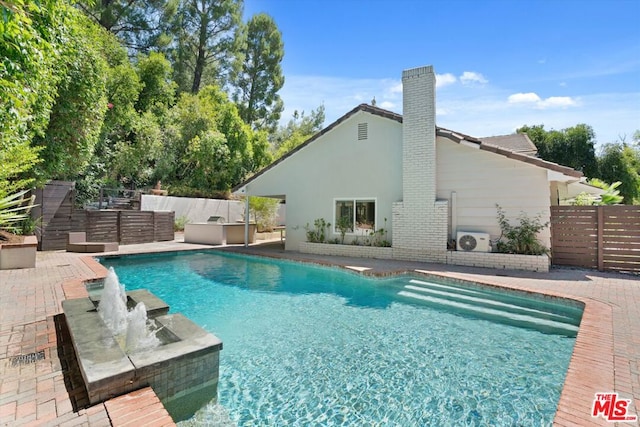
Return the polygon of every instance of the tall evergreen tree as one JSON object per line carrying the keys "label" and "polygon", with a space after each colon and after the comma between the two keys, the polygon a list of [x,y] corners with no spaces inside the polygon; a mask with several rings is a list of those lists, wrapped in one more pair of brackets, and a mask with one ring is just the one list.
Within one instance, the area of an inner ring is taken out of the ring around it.
{"label": "tall evergreen tree", "polygon": [[176,12],[178,0],[142,0],[138,1],[124,0],[98,0],[94,1],[81,1],[77,3],[78,7],[96,23],[119,38],[128,49],[145,52],[154,46],[165,43],[166,37],[163,33],[167,23]]}
{"label": "tall evergreen tree", "polygon": [[244,121],[255,129],[275,130],[283,108],[283,102],[277,92],[282,88],[284,81],[281,65],[284,54],[283,44],[281,34],[275,22],[269,15],[262,13],[252,17],[246,26],[246,37],[243,42],[241,52],[235,65],[233,79],[236,89],[234,96],[234,100],[238,106],[240,115]]}
{"label": "tall evergreen tree", "polygon": [[197,93],[204,84],[216,83],[220,85],[224,83],[225,75],[229,70],[237,49],[237,31],[241,22],[242,8],[242,0],[182,0],[171,31],[177,36],[170,49],[170,55],[173,63],[175,79],[178,84],[178,91]]}

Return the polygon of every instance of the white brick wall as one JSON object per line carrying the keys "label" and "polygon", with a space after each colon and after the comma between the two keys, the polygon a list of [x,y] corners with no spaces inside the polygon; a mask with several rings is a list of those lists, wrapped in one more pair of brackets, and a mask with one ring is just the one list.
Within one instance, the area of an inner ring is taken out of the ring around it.
{"label": "white brick wall", "polygon": [[299,251],[302,253],[326,255],[334,256],[366,258],[387,259],[392,259],[392,248],[388,247],[363,246],[353,245],[331,244],[301,242],[299,246]]}
{"label": "white brick wall", "polygon": [[403,71],[403,202],[393,204],[392,218],[394,258],[406,260],[441,262],[446,261],[446,251],[448,220],[448,208],[447,201],[436,201],[436,162],[435,107],[435,75],[432,67],[428,66]]}
{"label": "white brick wall", "polygon": [[500,269],[506,269],[523,270],[541,272],[548,272],[550,261],[547,255],[536,256],[532,255],[522,255],[495,253],[469,252],[461,251],[448,251],[446,257],[446,263],[454,265],[481,267]]}
{"label": "white brick wall", "polygon": [[549,257],[545,255],[540,256],[474,252],[452,251],[424,251],[412,249],[347,245],[300,242],[299,251],[303,253],[334,256],[383,259],[393,259],[423,262],[433,262],[453,265],[502,269],[522,270],[540,272],[548,272],[550,263]]}

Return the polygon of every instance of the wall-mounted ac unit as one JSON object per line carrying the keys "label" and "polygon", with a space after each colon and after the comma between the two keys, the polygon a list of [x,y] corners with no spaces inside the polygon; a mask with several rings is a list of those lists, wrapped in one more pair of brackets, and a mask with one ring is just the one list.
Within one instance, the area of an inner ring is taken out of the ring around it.
{"label": "wall-mounted ac unit", "polygon": [[490,252],[490,238],[489,234],[485,233],[472,232],[462,231],[457,231],[457,246],[458,250],[466,251],[485,252]]}

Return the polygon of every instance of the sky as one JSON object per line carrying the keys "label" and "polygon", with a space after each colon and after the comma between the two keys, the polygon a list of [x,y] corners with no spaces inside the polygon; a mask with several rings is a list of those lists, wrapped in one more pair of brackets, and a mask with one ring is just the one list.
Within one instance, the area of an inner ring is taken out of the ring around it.
{"label": "sky", "polygon": [[285,105],[281,122],[287,123],[295,110],[308,112],[324,104],[327,126],[361,103],[370,103],[374,97],[378,106],[402,114],[402,70],[432,64],[436,75],[436,121],[438,126],[476,137],[510,134],[523,125],[544,125],[545,129],[562,129],[584,123],[594,128],[598,146],[623,139],[630,142],[635,131],[640,129],[640,0],[497,0],[244,0],[245,22],[252,15],[263,12],[272,16],[282,33],[285,55],[282,64],[285,83],[280,93]]}

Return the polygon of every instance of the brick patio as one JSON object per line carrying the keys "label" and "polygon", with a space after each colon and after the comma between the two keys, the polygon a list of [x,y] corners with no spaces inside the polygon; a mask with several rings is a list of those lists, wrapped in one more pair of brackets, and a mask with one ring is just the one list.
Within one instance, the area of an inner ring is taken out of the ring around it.
{"label": "brick patio", "polygon": [[[173,425],[172,421],[151,389],[147,388],[93,407],[87,407],[81,378],[70,369],[73,351],[61,325],[61,300],[83,296],[82,282],[105,276],[105,269],[92,258],[62,251],[38,252],[36,268],[0,271],[0,425],[54,425],[68,426]],[[261,255],[340,266],[369,274],[390,274],[408,271],[417,271],[512,288],[572,298],[584,302],[586,306],[554,424],[560,426],[614,425],[601,418],[591,418],[591,406],[596,392],[617,392],[634,403],[630,413],[636,414],[640,405],[640,276],[571,269],[554,269],[549,273],[530,273],[408,262],[342,258],[283,252],[280,245],[259,245],[247,249],[236,247],[228,249]],[[119,254],[210,248],[206,246],[187,244],[178,241],[120,246]],[[639,425],[635,422],[618,425]]]}

